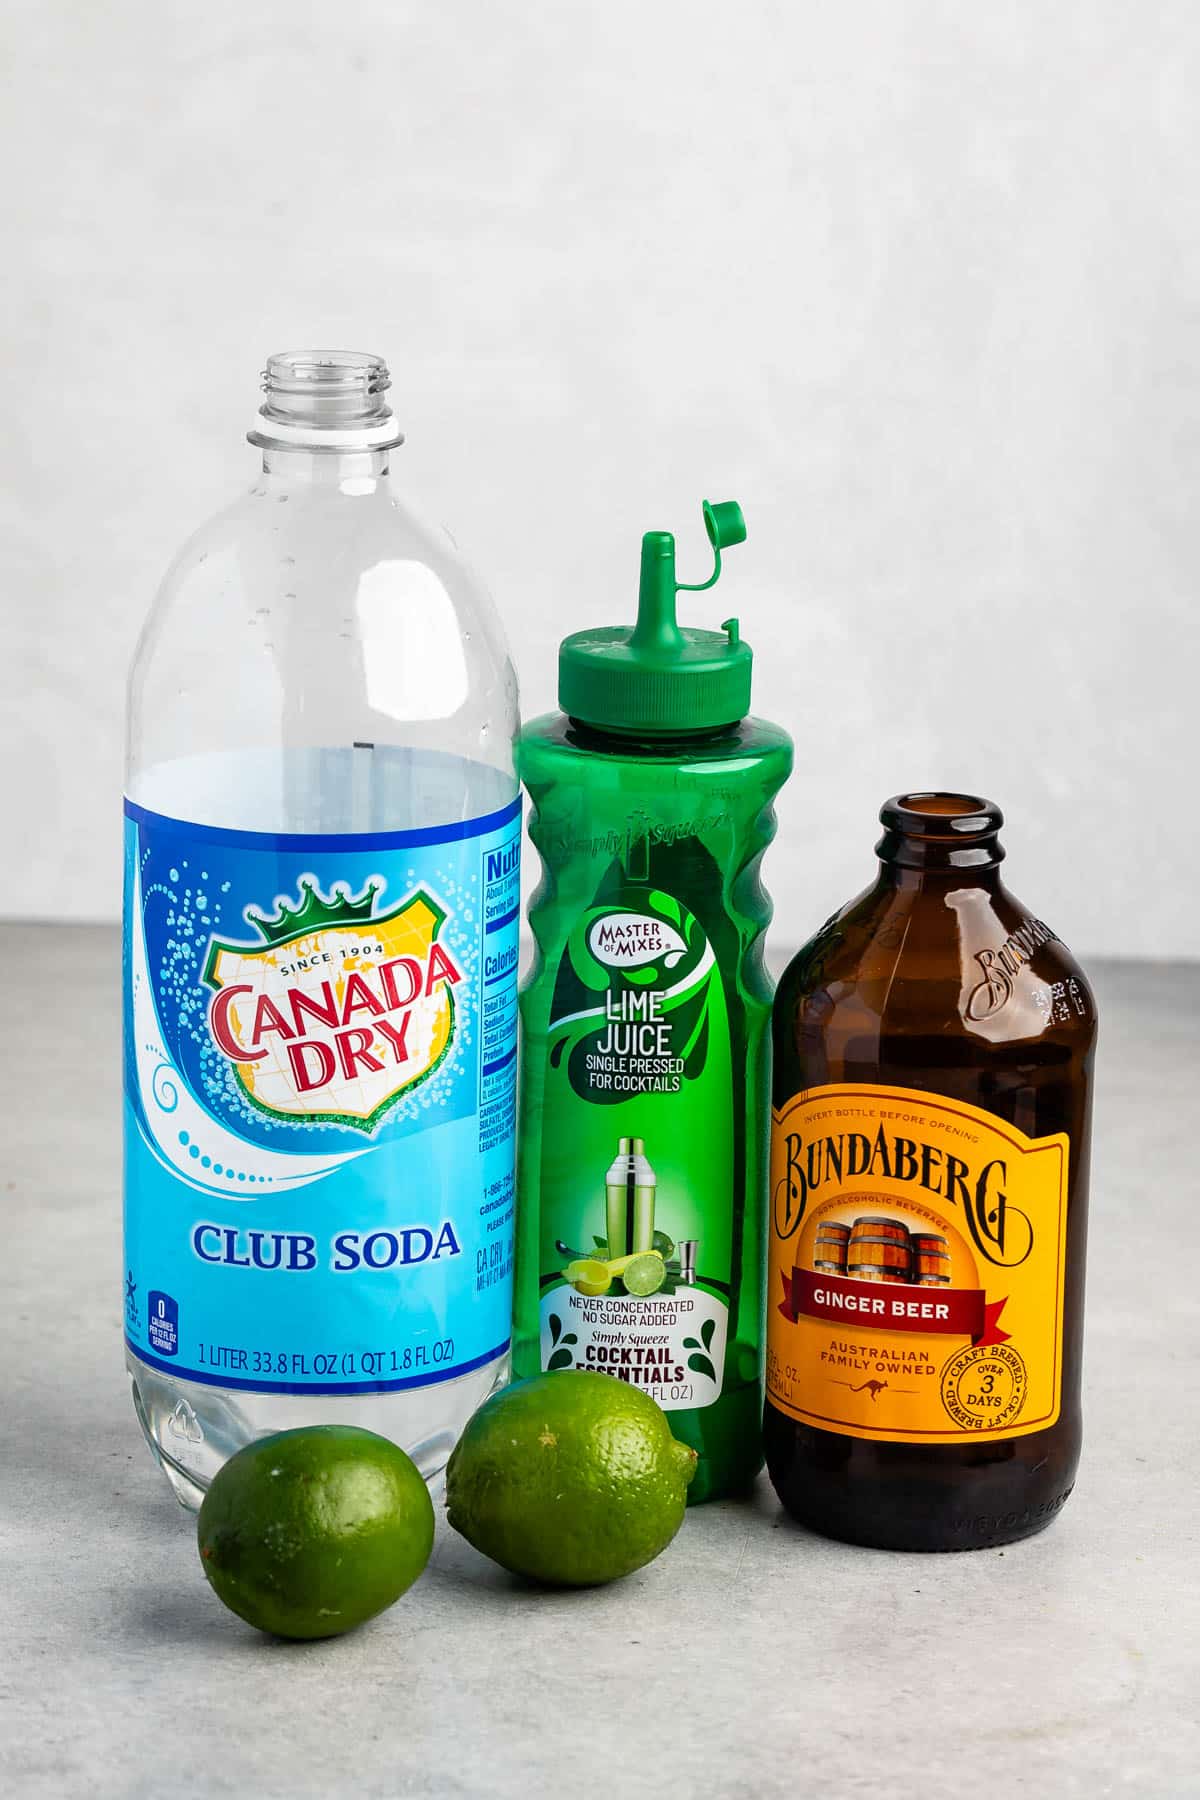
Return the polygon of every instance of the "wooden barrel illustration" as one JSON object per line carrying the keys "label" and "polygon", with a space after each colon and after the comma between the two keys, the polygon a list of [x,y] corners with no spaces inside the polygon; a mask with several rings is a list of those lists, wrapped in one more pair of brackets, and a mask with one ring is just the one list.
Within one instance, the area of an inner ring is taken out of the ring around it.
{"label": "wooden barrel illustration", "polygon": [[861,1233],[874,1238],[879,1238],[906,1246],[911,1242],[909,1228],[901,1221],[885,1216],[860,1216],[854,1220],[851,1235],[851,1241]]}
{"label": "wooden barrel illustration", "polygon": [[837,1222],[826,1222],[818,1227],[813,1252],[813,1267],[827,1273],[846,1274],[847,1245],[850,1235],[850,1226]]}
{"label": "wooden barrel illustration", "polygon": [[848,1271],[855,1279],[905,1285],[909,1285],[909,1277],[892,1269],[864,1266],[852,1268]]}
{"label": "wooden barrel illustration", "polygon": [[847,1248],[847,1272],[849,1276],[883,1278],[886,1274],[899,1281],[908,1281],[911,1270],[911,1252],[908,1228],[901,1222],[892,1218],[875,1216],[862,1216],[854,1221]]}
{"label": "wooden barrel illustration", "polygon": [[948,1240],[940,1234],[928,1233],[913,1233],[911,1237],[912,1267],[912,1280],[919,1285],[950,1285],[952,1269]]}

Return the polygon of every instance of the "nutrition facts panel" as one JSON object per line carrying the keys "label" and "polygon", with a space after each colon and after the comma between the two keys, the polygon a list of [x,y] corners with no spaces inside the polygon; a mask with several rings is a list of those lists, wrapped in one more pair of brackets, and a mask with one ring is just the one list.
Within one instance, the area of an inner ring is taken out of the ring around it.
{"label": "nutrition facts panel", "polygon": [[509,839],[483,853],[482,892],[484,931],[480,1017],[480,1149],[487,1149],[513,1131],[515,1124],[515,1084],[518,1022],[516,976],[519,953],[520,873],[521,824],[518,816]]}

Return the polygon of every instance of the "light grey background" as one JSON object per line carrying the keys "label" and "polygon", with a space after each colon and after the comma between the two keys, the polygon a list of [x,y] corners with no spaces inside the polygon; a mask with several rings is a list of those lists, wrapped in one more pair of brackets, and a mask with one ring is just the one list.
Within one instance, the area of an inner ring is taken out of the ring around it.
{"label": "light grey background", "polygon": [[317,343],[387,354],[409,443],[395,463],[403,482],[475,557],[506,616],[530,715],[553,705],[556,637],[631,607],[642,528],[678,528],[684,575],[706,573],[698,498],[741,497],[752,531],[717,594],[696,599],[689,616],[712,625],[735,609],[758,653],[756,709],[793,729],[800,754],[767,870],[783,941],[796,941],[868,878],[879,801],[907,785],[971,785],[1006,807],[1012,886],[1084,954],[1196,954],[1200,840],[1193,814],[1200,552],[1200,8],[1151,0],[882,0],[878,3],[513,5],[507,0],[360,3],[3,0],[9,90],[2,110],[4,301],[0,580],[6,601],[3,660],[4,910],[23,917],[111,918],[117,909],[122,677],[162,565],[183,535],[253,474],[243,437],[266,352]]}

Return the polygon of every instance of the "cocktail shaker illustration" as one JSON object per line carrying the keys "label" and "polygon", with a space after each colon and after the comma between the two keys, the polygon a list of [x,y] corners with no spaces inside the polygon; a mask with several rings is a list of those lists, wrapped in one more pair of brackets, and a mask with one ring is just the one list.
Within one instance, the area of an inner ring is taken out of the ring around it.
{"label": "cocktail shaker illustration", "polygon": [[653,1249],[656,1176],[644,1153],[643,1138],[622,1136],[619,1140],[618,1152],[606,1175],[606,1219],[608,1255],[613,1258],[646,1252]]}

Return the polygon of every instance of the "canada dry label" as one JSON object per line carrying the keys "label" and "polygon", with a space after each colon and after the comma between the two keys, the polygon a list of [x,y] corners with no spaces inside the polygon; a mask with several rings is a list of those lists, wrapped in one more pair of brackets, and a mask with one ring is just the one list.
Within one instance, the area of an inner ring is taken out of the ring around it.
{"label": "canada dry label", "polygon": [[322,836],[270,835],[197,826],[126,803],[125,1087],[126,1109],[125,1322],[129,1346],[144,1362],[185,1380],[256,1391],[365,1393],[425,1385],[458,1375],[500,1356],[510,1339],[520,801],[498,812],[422,831]]}
{"label": "canada dry label", "polygon": [[648,885],[630,884],[603,895],[576,920],[558,968],[549,1020],[542,1137],[540,1315],[541,1367],[590,1369],[616,1376],[647,1391],[666,1411],[709,1406],[721,1394],[730,1298],[733,1141],[731,1046],[725,997],[712,946],[697,919],[677,899]]}
{"label": "canada dry label", "polygon": [[773,1115],[767,1390],[773,1404],[799,1422],[842,1434],[898,1442],[957,1443],[967,1436],[1009,1438],[1048,1428],[1059,1415],[1069,1143],[1065,1133],[1034,1140],[981,1108],[913,1089],[857,1085],[816,1087],[801,1093]]}

